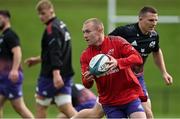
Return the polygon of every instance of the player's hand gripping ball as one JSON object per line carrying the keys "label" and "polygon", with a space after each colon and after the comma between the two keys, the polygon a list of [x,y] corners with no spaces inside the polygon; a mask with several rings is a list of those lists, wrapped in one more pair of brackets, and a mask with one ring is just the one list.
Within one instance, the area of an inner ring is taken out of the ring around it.
{"label": "player's hand gripping ball", "polygon": [[108,64],[105,62],[108,62],[110,60],[108,56],[104,54],[99,54],[93,57],[92,58],[89,63],[89,66],[90,74],[97,76],[107,72],[108,70]]}

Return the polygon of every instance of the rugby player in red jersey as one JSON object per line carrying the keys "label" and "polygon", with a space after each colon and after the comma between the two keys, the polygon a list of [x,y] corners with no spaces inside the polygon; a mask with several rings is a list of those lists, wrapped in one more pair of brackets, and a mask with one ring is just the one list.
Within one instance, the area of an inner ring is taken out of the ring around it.
{"label": "rugby player in red jersey", "polygon": [[[140,85],[136,77],[130,68],[135,65],[141,65],[142,61],[141,57],[137,51],[124,39],[122,37],[106,36],[104,34],[104,28],[102,22],[96,18],[92,18],[85,21],[83,25],[83,32],[85,40],[87,41],[88,47],[82,54],[80,59],[81,63],[82,77],[82,82],[86,88],[91,88],[95,80],[98,92],[99,100],[108,119],[109,118],[125,118],[129,117],[134,118],[146,118],[143,107],[142,106],[139,97],[143,93]],[[89,63],[92,57],[101,53],[106,54],[112,59],[108,62],[109,66],[108,68],[109,70],[107,73],[97,77],[90,74],[88,70]]]}

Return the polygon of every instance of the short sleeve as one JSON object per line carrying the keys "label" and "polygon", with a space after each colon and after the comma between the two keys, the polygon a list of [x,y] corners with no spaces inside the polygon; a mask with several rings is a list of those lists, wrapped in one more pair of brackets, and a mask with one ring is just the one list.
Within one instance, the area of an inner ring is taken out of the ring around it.
{"label": "short sleeve", "polygon": [[5,38],[5,40],[9,48],[10,49],[11,49],[17,46],[20,46],[20,42],[19,38],[15,33],[11,32],[12,33],[7,34]]}

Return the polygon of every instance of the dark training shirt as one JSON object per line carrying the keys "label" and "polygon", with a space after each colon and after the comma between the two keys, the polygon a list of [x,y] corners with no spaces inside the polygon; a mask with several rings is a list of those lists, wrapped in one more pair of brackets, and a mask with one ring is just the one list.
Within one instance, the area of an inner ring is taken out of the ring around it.
{"label": "dark training shirt", "polygon": [[[109,34],[110,35],[116,36],[120,36],[126,39],[140,54],[143,59],[143,64],[145,63],[148,56],[151,52],[157,52],[159,49],[159,36],[157,32],[155,31],[153,31],[146,35],[143,34],[140,29],[138,25],[138,23],[133,23],[135,24],[130,24],[123,26],[118,27]],[[143,71],[143,65],[138,68],[137,66],[134,70],[135,73],[139,73]]]}
{"label": "dark training shirt", "polygon": [[12,49],[17,46],[20,46],[20,42],[19,38],[15,32],[10,28],[6,29],[0,36],[0,74],[4,74],[5,72],[9,72],[11,70],[13,61],[13,56]]}
{"label": "dark training shirt", "polygon": [[13,58],[13,53],[11,52],[12,48],[13,48],[20,45],[20,41],[17,35],[12,29],[9,28],[7,29],[1,34],[0,39],[0,59],[11,60],[12,62]]}
{"label": "dark training shirt", "polygon": [[72,76],[74,73],[72,66],[71,55],[71,39],[70,34],[67,29],[66,25],[61,21],[56,18],[52,18],[47,24],[47,26],[44,32],[41,43],[41,57],[42,61],[41,70],[41,75],[44,76],[52,78],[52,71],[56,69],[59,69],[63,77],[66,76]]}

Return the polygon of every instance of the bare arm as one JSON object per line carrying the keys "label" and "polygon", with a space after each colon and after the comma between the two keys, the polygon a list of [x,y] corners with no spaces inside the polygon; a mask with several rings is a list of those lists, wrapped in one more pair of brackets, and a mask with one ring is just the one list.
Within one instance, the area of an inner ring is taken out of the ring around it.
{"label": "bare arm", "polygon": [[37,64],[41,62],[41,57],[39,56],[35,57],[32,57],[28,58],[23,62],[25,63],[30,67]]}
{"label": "bare arm", "polygon": [[18,69],[20,65],[22,56],[21,49],[18,45],[17,47],[16,47],[12,49],[13,57],[13,63],[12,70],[18,70]]}
{"label": "bare arm", "polygon": [[9,74],[9,78],[14,82],[16,82],[18,79],[18,71],[21,61],[22,56],[21,49],[18,45],[16,48],[15,46],[12,50],[13,56],[13,61],[12,68]]}
{"label": "bare arm", "polygon": [[167,73],[169,72],[167,72],[164,60],[162,51],[161,50],[160,48],[158,52],[153,52],[153,58],[156,65],[159,69],[164,79],[166,84],[169,85],[173,83],[173,80],[170,74]]}
{"label": "bare arm", "polygon": [[56,69],[54,69],[53,72],[53,81],[54,85],[57,89],[62,87],[63,85],[64,87],[64,83],[62,78],[60,74],[60,70]]}

